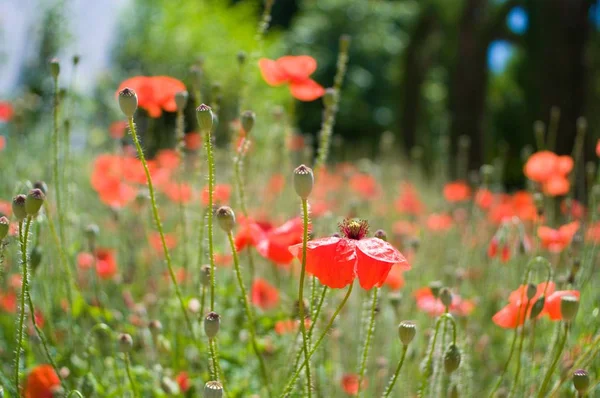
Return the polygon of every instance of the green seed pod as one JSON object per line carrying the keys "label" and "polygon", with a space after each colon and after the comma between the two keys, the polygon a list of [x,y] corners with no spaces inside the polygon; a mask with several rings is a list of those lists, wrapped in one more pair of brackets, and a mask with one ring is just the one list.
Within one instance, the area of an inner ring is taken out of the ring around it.
{"label": "green seed pod", "polygon": [[217,313],[213,312],[209,312],[206,316],[204,320],[204,329],[206,334],[209,339],[215,338],[219,330],[220,326],[220,317]]}
{"label": "green seed pod", "polygon": [[60,67],[59,60],[56,58],[52,58],[50,61],[49,66],[50,64],[50,73],[54,80],[58,79],[58,78],[60,71]]}
{"label": "green seed pod", "polygon": [[48,191],[48,187],[46,183],[42,181],[38,181],[33,184],[33,188],[35,189],[39,189],[46,195]]}
{"label": "green seed pod", "polygon": [[218,381],[210,381],[205,384],[203,397],[206,398],[221,398],[223,395],[223,388],[222,384]]}
{"label": "green seed pod", "polygon": [[589,375],[587,371],[582,369],[577,369],[573,374],[573,383],[574,387],[581,396],[586,393],[590,385],[590,380]]}
{"label": "green seed pod", "polygon": [[121,352],[126,353],[130,352],[133,346],[133,340],[130,334],[123,333],[118,336],[118,350]]}
{"label": "green seed pod", "polygon": [[10,225],[8,218],[4,216],[3,216],[1,217],[0,218],[0,241],[1,241],[7,236],[9,231]]}
{"label": "green seed pod", "polygon": [[157,336],[162,332],[163,328],[162,323],[158,320],[153,320],[149,322],[148,327],[151,333],[155,338]]}
{"label": "green seed pod", "polygon": [[530,282],[527,286],[526,292],[526,296],[528,300],[532,300],[535,296],[537,293],[537,287],[535,284],[531,283]]}
{"label": "green seed pod", "polygon": [[436,298],[438,298],[440,293],[441,288],[442,290],[443,285],[441,281],[434,281],[429,284],[429,287],[433,296]]}
{"label": "green seed pod", "polygon": [[399,337],[403,345],[409,345],[415,337],[416,333],[416,324],[411,321],[403,321],[399,324],[398,329]]}
{"label": "green seed pod", "polygon": [[247,135],[252,130],[255,123],[255,117],[256,119],[255,113],[249,110],[242,112],[241,119],[241,124],[244,131]]}
{"label": "green seed pod", "polygon": [[23,220],[27,217],[27,213],[25,205],[27,197],[22,194],[20,194],[13,198],[12,205],[12,210],[15,217],[18,221],[22,221]]}
{"label": "green seed pod", "polygon": [[27,195],[25,204],[25,208],[27,215],[33,216],[37,215],[37,214],[43,205],[45,198],[45,196],[41,189],[32,189]]}
{"label": "green seed pod", "polygon": [[205,265],[201,267],[201,281],[202,285],[206,287],[207,286],[210,284],[210,279],[211,269],[209,265]]}
{"label": "green seed pod", "polygon": [[380,229],[375,232],[374,237],[382,240],[387,241],[387,235],[385,231],[381,229]]}
{"label": "green seed pod", "polygon": [[182,111],[184,110],[186,106],[188,101],[189,95],[187,91],[183,90],[184,91],[180,91],[175,94],[175,101],[177,108],[178,111]]}
{"label": "green seed pod", "polygon": [[236,225],[236,220],[235,215],[233,211],[229,206],[223,206],[216,210],[216,217],[218,222],[220,226],[226,233],[230,233]]}
{"label": "green seed pod", "polygon": [[542,311],[545,305],[545,298],[546,297],[542,296],[536,300],[531,309],[530,315],[530,319],[536,318]]}
{"label": "green seed pod", "polygon": [[563,296],[561,299],[561,303],[560,307],[563,320],[568,321],[572,321],[576,316],[578,311],[579,305],[579,301],[576,297],[572,296]]}
{"label": "green seed pod", "polygon": [[306,200],[310,194],[313,188],[314,184],[314,177],[312,169],[304,165],[301,165],[295,169],[293,173],[293,181],[295,190],[298,195],[304,200]]}
{"label": "green seed pod", "polygon": [[450,290],[446,287],[445,287],[440,290],[439,295],[440,300],[445,307],[449,307],[452,303],[452,294]]}
{"label": "green seed pod", "polygon": [[133,118],[138,106],[138,100],[137,95],[134,90],[129,88],[125,88],[118,93],[118,99],[119,105],[121,110],[127,118]]}
{"label": "green seed pod", "polygon": [[196,115],[198,124],[202,132],[211,132],[212,130],[214,118],[211,108],[207,105],[203,104],[196,109]]}
{"label": "green seed pod", "polygon": [[461,356],[459,348],[454,344],[450,344],[444,355],[444,368],[447,373],[451,373],[458,369],[460,365],[461,360]]}
{"label": "green seed pod", "polygon": [[89,243],[93,245],[94,244],[95,244],[97,238],[100,232],[100,230],[97,224],[90,224],[84,229],[85,236]]}

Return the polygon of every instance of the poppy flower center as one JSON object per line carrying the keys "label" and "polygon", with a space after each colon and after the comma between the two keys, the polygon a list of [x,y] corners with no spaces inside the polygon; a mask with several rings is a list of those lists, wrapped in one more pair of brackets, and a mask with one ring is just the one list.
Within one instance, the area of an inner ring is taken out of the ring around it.
{"label": "poppy flower center", "polygon": [[369,226],[367,220],[355,220],[345,219],[339,226],[340,231],[346,238],[355,240],[359,240],[363,238],[368,234]]}

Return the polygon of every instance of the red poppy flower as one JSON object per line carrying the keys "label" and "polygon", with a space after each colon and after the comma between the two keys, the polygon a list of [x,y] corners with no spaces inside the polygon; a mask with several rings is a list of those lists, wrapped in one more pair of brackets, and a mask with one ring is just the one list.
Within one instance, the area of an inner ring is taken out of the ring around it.
{"label": "red poppy flower", "polygon": [[138,99],[138,106],[146,110],[151,118],[156,118],[162,116],[162,111],[175,112],[177,108],[175,101],[175,94],[186,89],[184,84],[180,81],[174,78],[166,76],[158,76],[152,77],[138,76],[126,80],[122,82],[117,91],[117,95],[123,89],[127,87],[132,89],[136,92]]}
{"label": "red poppy flower", "polygon": [[342,388],[346,394],[351,395],[358,395],[359,390],[364,390],[367,388],[368,384],[366,379],[363,379],[362,384],[363,385],[359,385],[359,376],[356,374],[344,374],[341,381]]}
{"label": "red poppy flower", "polygon": [[0,200],[0,215],[8,217],[10,217],[12,213],[12,206],[10,202],[8,202]]}
{"label": "red poppy flower", "polygon": [[[413,296],[415,297],[418,308],[431,316],[439,316],[445,312],[445,307],[439,298],[436,298],[429,287],[423,287],[414,292]],[[452,294],[452,301],[448,311],[458,316],[468,316],[475,309],[475,305],[472,301],[463,299],[457,294]]]}
{"label": "red poppy flower", "polygon": [[542,246],[551,252],[558,253],[565,249],[571,242],[575,234],[579,228],[579,221],[575,221],[562,226],[557,229],[553,229],[547,226],[540,226],[537,231],[540,238]]}
{"label": "red poppy flower", "polygon": [[[493,322],[500,327],[509,329],[518,327],[524,324],[526,319],[529,318],[533,304],[545,293],[546,297],[554,292],[555,288],[555,284],[552,281],[547,284],[544,282],[537,285],[537,290],[535,295],[528,303],[526,293],[527,287],[526,285],[522,285],[516,290],[511,293],[509,297],[509,303],[492,317]],[[526,314],[525,311],[526,307],[528,308]]]}
{"label": "red poppy flower", "polygon": [[51,365],[44,364],[34,367],[29,373],[26,380],[23,393],[24,398],[52,398],[54,393],[60,385],[60,380],[58,376]]}
{"label": "red poppy flower", "polygon": [[301,218],[297,217],[288,221],[282,225],[276,228],[272,228],[266,231],[263,235],[258,237],[258,240],[255,246],[259,254],[277,264],[288,264],[292,261],[294,257],[289,251],[289,247],[302,242],[303,232],[303,222]]}
{"label": "red poppy flower", "polygon": [[[213,203],[218,204],[228,203],[230,199],[231,193],[231,189],[230,185],[226,184],[215,184],[213,192]],[[209,201],[209,196],[208,185],[202,190],[201,200],[203,205],[207,206]]]}
{"label": "red poppy flower", "polygon": [[570,184],[569,179],[563,176],[557,175],[550,178],[542,184],[542,189],[545,194],[549,196],[563,196],[569,193],[570,188]]}
{"label": "red poppy flower", "polygon": [[96,259],[96,272],[100,279],[107,280],[113,278],[116,274],[118,270],[115,255],[115,250],[100,248],[95,251]]}
{"label": "red poppy flower", "polygon": [[6,146],[6,139],[5,137],[0,135],[0,151],[4,150]]}
{"label": "red poppy flower", "polygon": [[321,97],[325,92],[324,88],[309,77],[317,68],[317,64],[315,59],[309,56],[285,56],[276,60],[272,60],[264,58],[259,59],[259,67],[264,80],[271,86],[277,86],[285,83],[289,84],[289,86],[292,96],[302,101],[312,101]]}
{"label": "red poppy flower", "polygon": [[0,309],[1,309],[6,312],[11,313],[16,313],[17,309],[17,297],[15,293],[13,292],[8,292],[6,293],[0,293]]}
{"label": "red poppy flower", "polygon": [[12,105],[8,102],[4,101],[0,101],[0,122],[7,122],[11,120],[14,114],[14,111]]}
{"label": "red poppy flower", "polygon": [[381,193],[381,188],[376,179],[372,175],[363,173],[359,173],[353,175],[350,179],[349,184],[351,189],[356,193],[360,195],[363,199],[367,200],[376,198]]}
{"label": "red poppy flower", "polygon": [[454,203],[469,200],[471,193],[471,188],[463,181],[456,181],[454,182],[448,183],[444,186],[443,193],[446,200],[451,203]]}
{"label": "red poppy flower", "polygon": [[561,202],[561,212],[566,215],[571,215],[575,219],[583,219],[586,213],[586,209],[584,205],[580,202],[574,199],[572,199],[569,207],[566,199]]}
{"label": "red poppy flower", "polygon": [[114,139],[122,139],[125,135],[126,131],[128,127],[128,122],[126,121],[117,121],[110,124],[109,128],[110,136]]}
{"label": "red poppy flower", "polygon": [[175,203],[189,203],[193,199],[194,193],[192,188],[190,185],[183,183],[172,182],[165,184],[162,188],[162,190],[169,199],[170,200]]}
{"label": "red poppy flower", "polygon": [[[150,234],[148,238],[151,246],[157,253],[163,253],[162,239],[159,232],[155,232]],[[177,238],[175,234],[164,233],[164,237],[167,248],[170,250],[174,249],[177,245]]]}
{"label": "red poppy flower", "polygon": [[190,388],[191,384],[189,380],[189,376],[187,372],[183,371],[181,371],[176,375],[175,379],[182,393],[186,393]]}
{"label": "red poppy flower", "polygon": [[565,178],[570,173],[573,168],[573,159],[569,156],[559,156],[550,151],[539,151],[530,156],[524,167],[524,174],[531,180],[540,183],[545,183],[552,179],[559,177]]}
{"label": "red poppy flower", "polygon": [[426,223],[428,229],[432,231],[445,231],[451,228],[453,221],[451,216],[447,214],[441,213],[433,213],[427,218]]}
{"label": "red poppy flower", "polygon": [[231,265],[233,260],[233,256],[231,254],[215,253],[214,254],[214,260],[216,265],[221,266],[227,267]]}
{"label": "red poppy flower", "polygon": [[80,252],[77,257],[77,260],[78,268],[82,270],[87,270],[92,268],[95,259],[93,254],[92,254],[88,252]]}
{"label": "red poppy flower", "polygon": [[[288,320],[280,320],[275,322],[274,329],[277,334],[282,335],[298,331],[300,323],[300,321],[298,320],[286,319]],[[305,321],[305,327],[308,329],[311,325],[310,319],[306,318]]]}
{"label": "red poppy flower", "polygon": [[580,292],[576,290],[566,290],[562,291],[556,291],[551,294],[546,298],[545,303],[544,309],[542,314],[547,314],[551,320],[562,320],[561,305],[561,301],[562,297],[569,296],[573,296],[579,300],[580,296]]}
{"label": "red poppy flower", "polygon": [[[306,271],[316,276],[321,283],[332,288],[342,288],[353,282],[354,278],[357,277],[362,288],[367,289],[382,285],[394,264],[398,264],[405,270],[409,270],[410,266],[402,254],[386,241],[376,238],[366,238],[368,231],[368,223],[363,220],[358,221],[346,219],[340,226],[343,237],[329,237],[312,240],[307,243]],[[290,247],[291,253],[302,261],[302,243]]]}
{"label": "red poppy flower", "polygon": [[599,158],[600,156],[600,139],[598,139],[596,147],[596,153]]}
{"label": "red poppy flower", "polygon": [[186,149],[190,151],[194,151],[198,150],[202,148],[203,142],[202,137],[199,133],[195,132],[191,132],[184,135],[184,144]]}
{"label": "red poppy flower", "polygon": [[265,234],[272,227],[263,226],[252,219],[241,216],[237,219],[238,231],[235,237],[235,245],[238,252],[249,246],[255,246],[263,239]]}
{"label": "red poppy flower", "polygon": [[486,210],[490,209],[494,201],[494,196],[492,192],[487,189],[479,189],[476,193],[475,197],[475,201],[476,203],[481,209]]}
{"label": "red poppy flower", "polygon": [[277,307],[279,300],[279,293],[278,289],[271,285],[265,280],[257,277],[253,283],[251,290],[251,302],[256,306],[264,310],[268,310]]}
{"label": "red poppy flower", "polygon": [[401,185],[401,193],[395,202],[395,207],[398,212],[413,215],[418,215],[422,213],[424,208],[423,204],[420,200],[416,189],[412,184],[404,181]]}

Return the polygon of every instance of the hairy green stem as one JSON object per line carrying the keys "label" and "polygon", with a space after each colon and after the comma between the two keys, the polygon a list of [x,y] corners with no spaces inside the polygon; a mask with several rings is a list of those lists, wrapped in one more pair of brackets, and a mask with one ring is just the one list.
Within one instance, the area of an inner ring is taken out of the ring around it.
{"label": "hairy green stem", "polygon": [[131,373],[130,367],[130,358],[128,353],[124,353],[124,359],[127,376],[129,381],[130,385],[134,398],[140,397],[138,392],[137,387]]}
{"label": "hairy green stem", "polygon": [[525,338],[526,330],[525,326],[527,314],[530,306],[531,300],[528,299],[525,306],[524,316],[525,318],[523,325],[522,324],[520,339],[517,351],[517,367],[514,379],[512,388],[509,396],[514,396],[518,388],[520,374],[521,366],[522,361],[521,360],[523,345]]}
{"label": "hairy green stem", "polygon": [[392,377],[383,394],[382,397],[388,397],[391,393],[395,384],[399,374],[404,362],[408,348],[408,345],[403,345],[402,353],[401,358]]}
{"label": "hairy green stem", "polygon": [[29,230],[31,221],[31,217],[27,217],[27,220],[24,234],[23,229],[24,221],[20,221],[19,226],[19,235],[21,246],[22,283],[21,284],[20,309],[18,321],[17,336],[17,343],[15,363],[15,385],[18,392],[19,390],[20,372],[20,360],[24,336],[24,323],[26,310],[25,309],[25,301],[27,296],[28,282],[27,255],[27,238],[29,234]]}
{"label": "hairy green stem", "polygon": [[211,272],[210,275],[210,310],[214,312],[215,304],[215,264],[214,257],[213,234],[213,206],[215,177],[215,167],[212,146],[210,129],[202,132],[205,138],[205,148],[207,156],[208,174],[208,191],[207,220],[208,245],[209,253],[209,259]]}
{"label": "hairy green stem", "polygon": [[367,330],[365,341],[362,352],[362,357],[361,361],[358,375],[359,383],[359,390],[357,396],[360,397],[362,392],[361,388],[366,370],[367,362],[371,339],[374,331],[375,323],[375,318],[377,311],[377,301],[379,288],[376,287],[372,295],[372,300],[370,314],[370,318]]}
{"label": "hairy green stem", "polygon": [[300,329],[302,334],[303,344],[303,349],[305,358],[306,366],[307,392],[308,397],[312,398],[312,391],[311,376],[309,355],[308,346],[308,338],[306,330],[304,309],[304,286],[306,267],[307,246],[308,238],[308,225],[309,221],[308,212],[308,206],[307,199],[303,198],[302,200],[303,220],[303,233],[302,256],[302,261],[298,295],[298,302],[300,325]]}
{"label": "hairy green stem", "polygon": [[546,373],[539,391],[537,397],[540,398],[544,397],[549,384],[553,374],[555,368],[561,356],[568,336],[570,324],[565,322],[564,332],[562,337],[556,350],[556,352],[552,362]]}

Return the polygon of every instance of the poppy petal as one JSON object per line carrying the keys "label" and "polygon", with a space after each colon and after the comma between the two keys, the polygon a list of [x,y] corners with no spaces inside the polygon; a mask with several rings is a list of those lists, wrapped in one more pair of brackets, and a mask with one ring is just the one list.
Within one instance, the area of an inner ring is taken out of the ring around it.
{"label": "poppy petal", "polygon": [[516,328],[520,324],[524,323],[522,315],[518,321],[519,313],[519,307],[512,303],[507,305],[499,311],[492,317],[492,321],[497,325],[503,328],[508,329]]}
{"label": "poppy petal", "polygon": [[568,296],[572,296],[578,299],[580,298],[580,292],[576,290],[566,290],[562,291],[557,291],[549,295],[546,300],[543,313],[548,314],[551,320],[562,320],[561,305],[561,301],[562,297]]}
{"label": "poppy petal", "polygon": [[409,270],[410,266],[402,254],[389,243],[377,238],[369,238],[367,239],[362,239],[357,242],[357,254],[358,258],[357,267],[357,275],[361,286],[365,289],[369,289],[376,285],[381,285],[385,280],[393,264],[398,264],[402,269]]}
{"label": "poppy petal", "polygon": [[277,65],[293,80],[305,80],[313,73],[314,73],[317,67],[317,62],[313,57],[304,55],[302,56],[283,56],[276,61]]}
{"label": "poppy petal", "polygon": [[290,85],[290,90],[293,97],[299,100],[307,102],[316,100],[324,95],[325,89],[320,85],[311,79],[307,79],[302,81],[296,82],[292,82]]}
{"label": "poppy petal", "polygon": [[259,66],[262,76],[266,83],[272,86],[277,86],[282,84],[289,80],[289,77],[278,64],[276,61],[264,58],[259,59]]}

